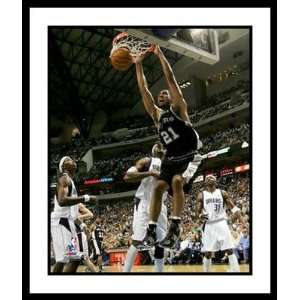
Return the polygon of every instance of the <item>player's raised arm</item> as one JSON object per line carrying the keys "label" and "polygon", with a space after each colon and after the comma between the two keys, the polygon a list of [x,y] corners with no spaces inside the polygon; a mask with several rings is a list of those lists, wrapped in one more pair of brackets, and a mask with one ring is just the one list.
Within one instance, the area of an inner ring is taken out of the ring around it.
{"label": "player's raised arm", "polygon": [[171,67],[168,61],[159,46],[157,45],[154,50],[154,54],[156,54],[159,59],[162,66],[163,71],[169,90],[172,100],[172,107],[178,110],[182,113],[187,113],[187,104],[183,97],[182,91],[181,90],[176,80],[175,76]]}
{"label": "player's raised arm", "polygon": [[150,163],[150,158],[148,158],[146,157],[139,160],[136,164],[136,165],[128,169],[123,179],[127,182],[137,182],[147,177],[152,176],[158,177],[159,175],[159,173],[154,171],[144,171]]}
{"label": "player's raised arm", "polygon": [[230,198],[227,192],[223,190],[221,191],[224,201],[229,209],[231,209],[231,211],[235,217],[236,216],[239,219],[242,224],[245,224],[244,218],[242,216],[240,210],[233,202]]}
{"label": "player's raised arm", "polygon": [[85,195],[77,197],[68,196],[68,180],[66,176],[61,176],[59,179],[57,189],[57,200],[59,205],[63,207],[66,206],[71,206],[80,203],[89,202],[93,203],[96,201],[96,197],[94,196]]}
{"label": "player's raised arm", "polygon": [[143,101],[145,109],[154,121],[156,124],[158,121],[158,112],[159,108],[155,105],[153,97],[150,91],[149,91],[147,82],[146,78],[144,74],[142,63],[142,58],[139,58],[135,60],[136,68],[136,72],[138,84],[139,89],[142,96]]}

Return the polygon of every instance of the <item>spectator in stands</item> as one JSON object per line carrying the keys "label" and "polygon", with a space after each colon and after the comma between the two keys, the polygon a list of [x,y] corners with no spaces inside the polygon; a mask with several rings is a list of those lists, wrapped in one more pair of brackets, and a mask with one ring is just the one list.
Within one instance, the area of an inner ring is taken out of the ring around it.
{"label": "spectator in stands", "polygon": [[240,260],[239,249],[240,244],[240,240],[241,236],[239,235],[237,231],[233,230],[231,231],[233,240],[234,247],[233,251],[236,256],[238,260]]}
{"label": "spectator in stands", "polygon": [[249,259],[249,250],[250,244],[249,233],[247,228],[243,228],[241,237],[239,243],[240,251],[242,251],[243,255],[244,262],[247,263],[248,263]]}

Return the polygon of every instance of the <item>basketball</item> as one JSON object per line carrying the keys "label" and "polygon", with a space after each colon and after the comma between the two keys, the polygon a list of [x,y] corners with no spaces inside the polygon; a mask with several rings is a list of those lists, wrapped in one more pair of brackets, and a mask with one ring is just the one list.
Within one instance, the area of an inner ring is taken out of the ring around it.
{"label": "basketball", "polygon": [[116,70],[123,71],[125,71],[129,69],[129,68],[132,64],[133,63],[132,58],[128,49],[126,48],[119,48],[112,53],[111,58],[111,62],[113,66]]}

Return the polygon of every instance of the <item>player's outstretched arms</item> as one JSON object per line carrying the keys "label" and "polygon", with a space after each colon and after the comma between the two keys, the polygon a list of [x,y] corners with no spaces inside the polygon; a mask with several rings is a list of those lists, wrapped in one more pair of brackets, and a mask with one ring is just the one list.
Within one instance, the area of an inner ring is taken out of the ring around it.
{"label": "player's outstretched arms", "polygon": [[158,45],[157,44],[153,52],[159,59],[162,66],[163,71],[170,93],[172,100],[172,107],[176,110],[187,114],[187,105],[186,101],[185,101],[181,90],[176,80],[175,76],[171,67],[168,61],[162,51]]}
{"label": "player's outstretched arms", "polygon": [[57,194],[58,204],[63,207],[66,206],[71,206],[76,204],[89,202],[94,204],[96,200],[96,196],[83,195],[83,196],[76,197],[72,197],[68,196],[68,179],[64,176],[63,176],[59,178],[57,189]]}
{"label": "player's outstretched arms", "polygon": [[128,169],[123,179],[127,182],[138,182],[142,180],[144,178],[151,176],[153,176],[157,178],[159,177],[159,172],[153,171],[141,171],[144,170],[150,163],[150,158],[148,158],[147,157],[139,160],[136,164],[136,165]]}
{"label": "player's outstretched arms", "polygon": [[145,109],[154,121],[156,124],[158,120],[158,114],[159,108],[156,106],[152,95],[148,88],[148,86],[146,78],[144,74],[142,63],[143,62],[140,61],[136,62],[136,73],[138,84],[139,89],[142,96],[143,101]]}

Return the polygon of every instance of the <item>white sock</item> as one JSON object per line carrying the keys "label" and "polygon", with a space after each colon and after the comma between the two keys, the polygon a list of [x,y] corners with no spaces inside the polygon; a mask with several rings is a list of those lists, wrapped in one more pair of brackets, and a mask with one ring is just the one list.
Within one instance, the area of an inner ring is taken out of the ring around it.
{"label": "white sock", "polygon": [[164,259],[163,258],[161,259],[156,259],[154,260],[155,266],[155,271],[158,272],[163,272]]}
{"label": "white sock", "polygon": [[203,262],[203,271],[206,272],[210,272],[211,270],[212,261],[211,257],[210,259],[207,259],[204,255]]}
{"label": "white sock", "polygon": [[240,270],[237,258],[235,254],[230,254],[232,255],[228,255],[229,262],[230,266],[230,271],[233,272],[240,272]]}
{"label": "white sock", "polygon": [[126,258],[124,265],[123,272],[130,272],[132,268],[136,255],[138,251],[139,250],[132,245],[131,245],[129,249],[128,250]]}

